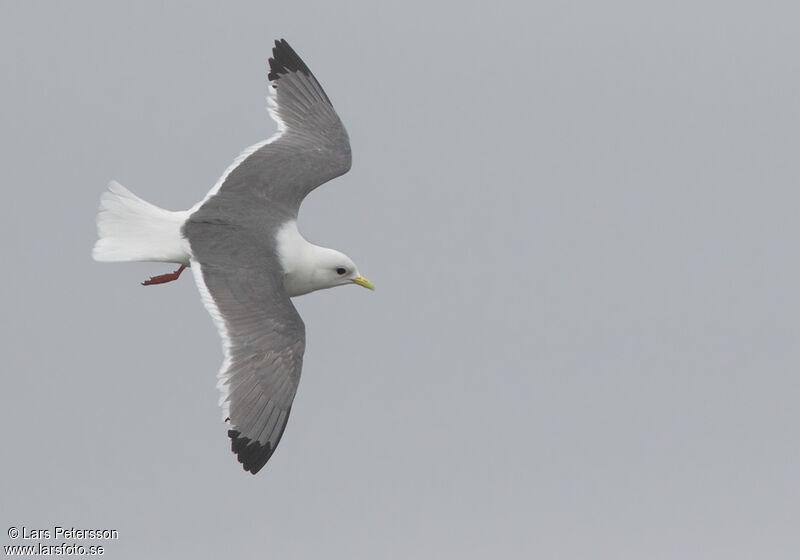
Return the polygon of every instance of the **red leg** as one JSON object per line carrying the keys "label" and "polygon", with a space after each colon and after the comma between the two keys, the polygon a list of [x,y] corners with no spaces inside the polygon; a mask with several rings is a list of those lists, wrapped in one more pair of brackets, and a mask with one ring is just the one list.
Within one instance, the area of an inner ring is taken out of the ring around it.
{"label": "red leg", "polygon": [[165,274],[152,277],[148,280],[142,282],[142,285],[148,286],[151,285],[161,284],[177,280],[182,272],[186,267],[186,265],[181,265],[180,268],[173,272]]}

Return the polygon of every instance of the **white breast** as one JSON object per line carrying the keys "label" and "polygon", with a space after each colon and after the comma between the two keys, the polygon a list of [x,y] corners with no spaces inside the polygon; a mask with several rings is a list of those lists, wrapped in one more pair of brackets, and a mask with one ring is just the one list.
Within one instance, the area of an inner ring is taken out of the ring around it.
{"label": "white breast", "polygon": [[314,255],[317,247],[305,240],[299,232],[296,221],[292,220],[280,227],[276,235],[277,252],[285,274],[284,285],[287,292],[290,297],[306,294],[316,289],[313,282],[314,274]]}

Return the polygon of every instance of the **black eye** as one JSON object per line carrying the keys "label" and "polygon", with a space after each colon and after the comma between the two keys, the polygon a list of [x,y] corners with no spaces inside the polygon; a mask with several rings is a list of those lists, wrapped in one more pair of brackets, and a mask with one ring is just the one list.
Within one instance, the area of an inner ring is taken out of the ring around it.
{"label": "black eye", "polygon": [[342,267],[338,267],[335,272],[339,275],[343,275],[346,273],[346,269]]}

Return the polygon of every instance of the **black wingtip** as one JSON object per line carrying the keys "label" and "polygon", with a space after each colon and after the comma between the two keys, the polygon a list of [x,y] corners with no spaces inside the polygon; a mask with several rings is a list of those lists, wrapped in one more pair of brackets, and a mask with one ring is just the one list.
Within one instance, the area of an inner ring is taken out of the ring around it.
{"label": "black wingtip", "polygon": [[285,39],[275,40],[275,46],[273,49],[273,56],[269,60],[270,71],[267,78],[271,81],[279,79],[282,74],[299,71],[307,75],[311,74],[310,70]]}
{"label": "black wingtip", "polygon": [[242,436],[239,431],[234,429],[228,430],[227,434],[231,439],[231,449],[237,456],[238,460],[243,466],[244,470],[249,472],[254,475],[260,471],[268,461],[274,452],[281,440],[285,431],[291,411],[291,407],[289,407],[286,412],[282,425],[280,425],[274,442],[269,442],[262,444],[258,441],[254,441],[249,438]]}
{"label": "black wingtip", "polygon": [[229,430],[228,435],[231,439],[231,449],[237,456],[238,460],[243,466],[244,470],[256,475],[267,462],[274,452],[274,448],[269,443],[262,445],[257,441],[253,441],[246,437],[241,436],[237,430]]}

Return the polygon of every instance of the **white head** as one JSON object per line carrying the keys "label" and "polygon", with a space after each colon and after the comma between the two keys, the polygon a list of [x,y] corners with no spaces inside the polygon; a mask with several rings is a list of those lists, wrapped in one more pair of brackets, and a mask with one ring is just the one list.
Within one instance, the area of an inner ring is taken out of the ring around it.
{"label": "white head", "polygon": [[362,276],[353,261],[346,255],[336,250],[315,246],[312,252],[314,256],[310,276],[311,291],[352,284],[360,285],[369,289],[374,289],[372,283]]}
{"label": "white head", "polygon": [[284,285],[290,297],[301,295],[314,291],[344,285],[356,284],[374,290],[372,283],[361,275],[352,260],[341,252],[311,244],[299,235],[295,222],[288,222],[279,232],[277,236],[278,253],[284,270]]}

